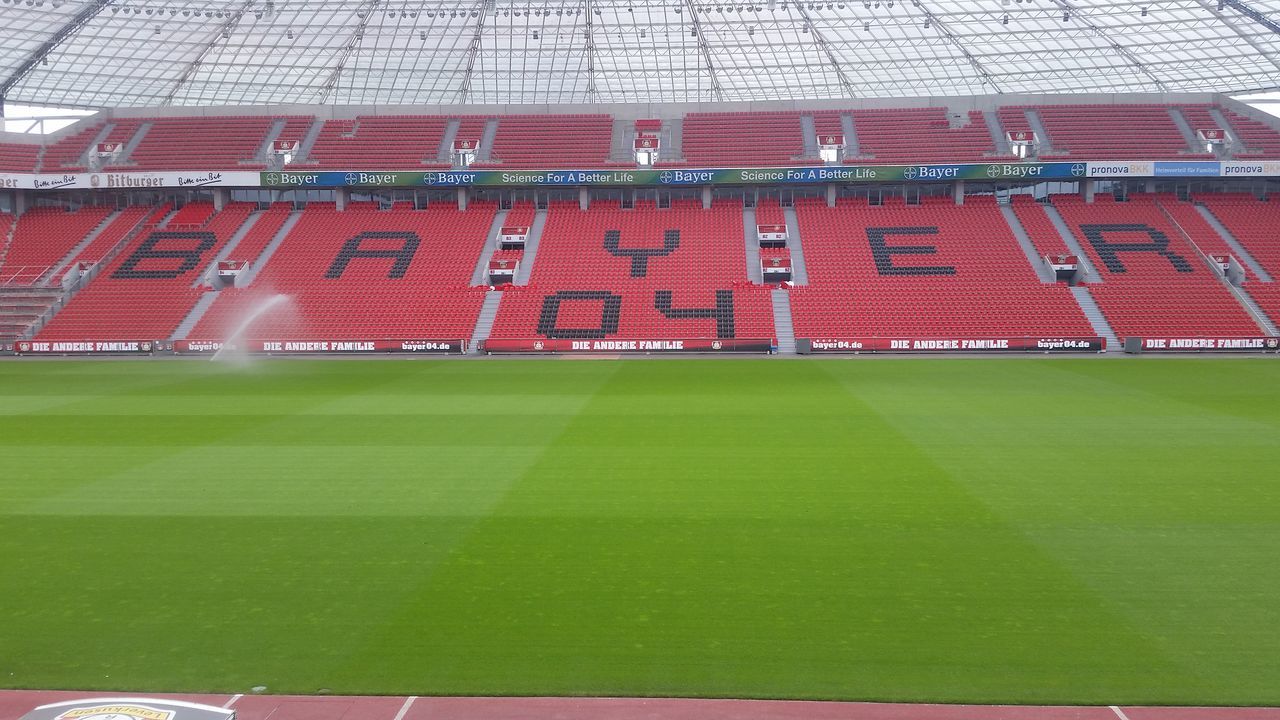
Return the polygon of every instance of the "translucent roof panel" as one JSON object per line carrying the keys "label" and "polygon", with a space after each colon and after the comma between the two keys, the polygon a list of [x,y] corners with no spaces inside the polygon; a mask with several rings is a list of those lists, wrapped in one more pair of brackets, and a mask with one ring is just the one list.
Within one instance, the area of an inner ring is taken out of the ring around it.
{"label": "translucent roof panel", "polygon": [[10,102],[69,107],[323,103],[345,104],[679,102],[1080,92],[1257,92],[1280,88],[1280,0],[889,0],[848,2],[718,1],[531,0],[0,0],[0,95]]}

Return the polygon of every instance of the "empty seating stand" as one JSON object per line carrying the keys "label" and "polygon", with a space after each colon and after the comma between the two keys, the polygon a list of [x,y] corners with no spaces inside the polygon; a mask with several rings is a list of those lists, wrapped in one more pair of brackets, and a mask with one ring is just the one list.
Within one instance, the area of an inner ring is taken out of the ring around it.
{"label": "empty seating stand", "polygon": [[796,337],[821,338],[955,338],[1092,337],[1093,331],[1066,287],[1041,284],[991,198],[970,197],[963,206],[956,206],[948,199],[928,199],[920,206],[907,206],[898,201],[870,207],[864,199],[841,199],[833,209],[817,201],[798,202],[797,210],[810,284],[790,290]]}
{"label": "empty seating stand", "polygon": [[37,167],[41,146],[28,144],[0,143],[0,172],[29,173],[35,171]]}
{"label": "empty seating stand", "polygon": [[[489,163],[477,163],[474,167],[555,168],[600,168],[608,166],[614,118],[608,115],[505,115],[499,117]],[[629,168],[635,163],[626,163]]]}
{"label": "empty seating stand", "polygon": [[947,162],[979,162],[997,153],[981,111],[969,111],[963,126],[951,128],[946,108],[928,107],[925,108],[857,110],[851,112],[857,135],[861,157],[847,158],[845,162],[868,162],[891,163],[940,161]]}
{"label": "empty seating stand", "polygon": [[1076,195],[1053,195],[1053,202],[1105,281],[1089,286],[1092,295],[1118,337],[1254,337],[1262,331],[1219,279],[1214,276],[1197,251],[1159,209],[1153,196],[1133,194],[1127,202],[1116,202],[1111,196],[1099,195],[1091,205]]}
{"label": "empty seating stand", "polygon": [[1246,290],[1274,323],[1280,324],[1280,282],[1275,282],[1280,276],[1280,238],[1277,234],[1277,229],[1280,225],[1280,201],[1273,196],[1264,201],[1248,194],[1197,196],[1196,200],[1205,204],[1250,255],[1270,276],[1274,282],[1263,282],[1250,272],[1245,285]]}
{"label": "empty seating stand", "polygon": [[266,166],[258,159],[268,132],[277,118],[269,116],[249,116],[245,117],[169,117],[149,120],[150,125],[140,142],[124,162],[112,169],[155,170],[230,169],[260,169]]}
{"label": "empty seating stand", "polygon": [[1042,159],[1093,159],[1097,160],[1214,159],[1211,153],[1194,153],[1189,150],[1187,141],[1170,115],[1166,105],[1050,105],[1029,107],[1037,112],[1049,136],[1052,154],[1041,154]]}
{"label": "empty seating stand", "polygon": [[800,112],[717,112],[713,113],[691,113],[684,116],[682,146],[687,165],[716,166],[775,166],[817,164],[821,162],[818,158],[799,159],[805,150]]}
{"label": "empty seating stand", "polygon": [[206,290],[195,285],[202,272],[212,261],[221,247],[247,219],[254,206],[247,203],[233,203],[214,215],[210,205],[192,202],[175,216],[169,225],[141,233],[93,280],[69,302],[36,337],[43,340],[165,340],[170,336]]}
{"label": "empty seating stand", "polygon": [[651,203],[638,203],[634,209],[621,209],[617,203],[596,202],[587,212],[570,203],[552,203],[541,239],[529,286],[508,291],[504,296],[490,339],[600,339],[652,340],[705,339],[773,339],[772,313],[767,289],[748,282],[742,244],[742,207],[737,202],[717,202],[708,210],[697,203],[677,200],[670,209],[658,209]]}
{"label": "empty seating stand", "polygon": [[342,213],[328,203],[312,203],[249,287],[224,290],[188,336],[193,339],[225,340],[250,311],[278,293],[289,296],[288,307],[262,316],[245,331],[250,340],[362,340],[398,339],[457,340],[471,337],[486,289],[468,287],[497,208],[492,204],[475,202],[464,212],[447,203],[422,210],[399,206],[384,211],[369,203],[353,203]]}
{"label": "empty seating stand", "polygon": [[9,251],[0,270],[0,283],[30,285],[47,279],[50,270],[111,214],[110,208],[90,206],[70,212],[62,208],[36,207],[26,212],[18,219]]}
{"label": "empty seating stand", "polygon": [[361,116],[354,119],[333,119],[325,121],[305,163],[321,168],[342,169],[420,169],[425,166],[447,168],[447,164],[435,163],[449,118],[441,116],[389,115],[385,116]]}

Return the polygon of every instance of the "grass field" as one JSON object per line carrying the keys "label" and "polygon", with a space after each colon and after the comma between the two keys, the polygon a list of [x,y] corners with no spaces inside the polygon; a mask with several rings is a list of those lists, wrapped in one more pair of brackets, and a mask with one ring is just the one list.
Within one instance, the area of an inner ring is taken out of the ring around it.
{"label": "grass field", "polygon": [[1273,359],[717,360],[653,361],[273,361],[240,371],[202,362],[0,362],[0,685],[5,687],[244,692],[260,684],[271,692],[666,695],[1008,702],[1280,704],[1280,363]]}

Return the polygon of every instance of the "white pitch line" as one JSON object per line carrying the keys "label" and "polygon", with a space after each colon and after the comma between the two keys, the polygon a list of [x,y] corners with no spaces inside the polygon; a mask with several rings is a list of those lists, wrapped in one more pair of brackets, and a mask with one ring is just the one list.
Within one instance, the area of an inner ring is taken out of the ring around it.
{"label": "white pitch line", "polygon": [[[1120,720],[1129,720],[1125,713],[1117,706],[1113,705],[1109,707],[1118,718]],[[399,720],[399,718],[396,719]]]}
{"label": "white pitch line", "polygon": [[222,707],[225,709],[230,708],[234,704],[241,698],[243,697],[243,694],[234,694]]}
{"label": "white pitch line", "polygon": [[408,696],[403,705],[395,716],[393,720],[403,720],[412,705],[417,698],[417,696]]}

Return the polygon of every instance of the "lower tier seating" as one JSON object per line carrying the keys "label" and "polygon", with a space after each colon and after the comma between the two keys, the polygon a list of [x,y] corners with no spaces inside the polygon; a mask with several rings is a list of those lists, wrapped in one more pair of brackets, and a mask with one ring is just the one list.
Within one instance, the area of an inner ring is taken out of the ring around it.
{"label": "lower tier seating", "polygon": [[371,204],[353,204],[341,213],[331,204],[311,204],[248,289],[225,289],[188,337],[205,340],[222,340],[230,336],[258,308],[279,293],[289,300],[257,318],[245,330],[246,338],[282,340],[470,339],[486,291],[468,287],[496,211],[494,204],[472,203],[464,213],[447,204],[420,210],[399,207],[384,211]]}
{"label": "lower tier seating", "polygon": [[797,205],[801,239],[811,285],[791,289],[793,321],[797,337],[820,338],[872,337],[985,338],[1092,336],[1094,332],[1066,286],[1041,284],[991,198],[968,198],[963,206],[954,206],[949,199],[909,207],[897,202],[873,208],[864,201],[842,201],[831,209],[822,202],[802,202]]}

